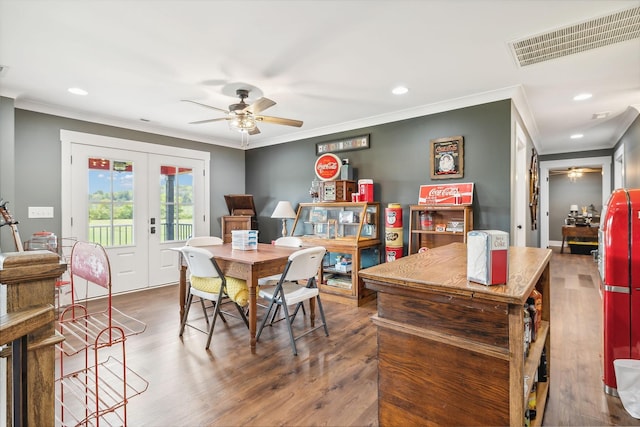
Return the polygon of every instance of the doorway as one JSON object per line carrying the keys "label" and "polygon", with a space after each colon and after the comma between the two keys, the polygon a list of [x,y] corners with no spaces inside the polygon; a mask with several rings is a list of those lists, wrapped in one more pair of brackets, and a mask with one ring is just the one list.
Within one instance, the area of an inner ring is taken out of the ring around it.
{"label": "doorway", "polygon": [[[178,282],[178,256],[171,248],[181,246],[191,235],[209,235],[209,182],[206,178],[209,167],[210,153],[62,130],[61,134],[62,148],[62,217],[71,219],[62,224],[62,236],[102,244],[108,253],[112,274],[112,293],[119,293]],[[101,289],[92,286],[90,292],[76,289],[79,298],[100,296]]]}
{"label": "doorway", "polygon": [[611,190],[611,156],[603,156],[605,157],[582,158],[547,161],[540,162],[540,248],[549,248],[549,174],[550,170],[577,167],[575,168],[585,167],[602,168],[602,203],[603,209],[600,216],[604,216],[604,212]]}

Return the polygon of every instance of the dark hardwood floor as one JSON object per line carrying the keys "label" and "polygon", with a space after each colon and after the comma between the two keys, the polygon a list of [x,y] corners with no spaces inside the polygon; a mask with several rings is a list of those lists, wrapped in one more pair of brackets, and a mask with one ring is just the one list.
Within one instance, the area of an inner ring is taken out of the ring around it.
{"label": "dark hardwood floor", "polygon": [[597,426],[610,425],[639,426],[640,421],[630,416],[623,408],[619,398],[610,396],[603,392],[602,373],[602,304],[597,266],[592,257],[587,255],[559,254],[559,248],[554,248],[551,264],[551,313],[552,317],[551,336],[551,373],[550,396],[543,424],[550,426]]}
{"label": "dark hardwood floor", "polygon": [[[284,324],[264,331],[254,356],[250,354],[247,329],[239,319],[229,318],[227,323],[217,323],[210,351],[205,350],[206,335],[188,327],[182,339],[178,337],[179,322],[177,286],[169,286],[115,297],[113,306],[149,324],[145,332],[129,338],[126,343],[127,365],[149,382],[148,390],[131,399],[127,407],[129,426],[312,426],[378,426],[377,394],[376,329],[369,318],[376,310],[375,301],[358,308],[324,300],[330,335],[326,338],[320,329],[298,341],[298,356],[293,356]],[[560,254],[555,251],[551,263],[552,307],[550,397],[542,425],[557,426],[640,425],[640,420],[634,419],[624,411],[619,399],[604,394],[601,379],[601,314],[596,265],[590,256]],[[193,321],[202,321],[199,304],[192,307]]]}

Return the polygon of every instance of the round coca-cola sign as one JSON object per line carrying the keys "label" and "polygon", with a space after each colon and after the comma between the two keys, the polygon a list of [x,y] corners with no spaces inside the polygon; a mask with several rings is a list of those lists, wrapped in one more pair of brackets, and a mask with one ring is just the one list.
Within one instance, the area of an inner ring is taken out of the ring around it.
{"label": "round coca-cola sign", "polygon": [[340,175],[341,164],[342,162],[340,158],[334,154],[330,153],[327,153],[322,155],[316,160],[315,165],[315,171],[316,175],[319,179],[324,181],[333,180],[339,177]]}

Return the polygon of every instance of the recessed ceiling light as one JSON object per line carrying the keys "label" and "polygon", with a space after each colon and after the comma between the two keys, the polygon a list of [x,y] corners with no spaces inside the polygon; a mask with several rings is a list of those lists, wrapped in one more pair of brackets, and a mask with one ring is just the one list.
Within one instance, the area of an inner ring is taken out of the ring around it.
{"label": "recessed ceiling light", "polygon": [[594,119],[602,119],[607,117],[611,114],[609,113],[611,112],[608,111],[604,112],[594,113],[592,117]]}
{"label": "recessed ceiling light", "polygon": [[578,139],[583,138],[584,135],[582,134],[574,134],[569,137],[572,139]]}
{"label": "recessed ceiling light", "polygon": [[393,89],[392,88],[392,93],[396,95],[400,95],[405,94],[408,92],[408,88],[404,86],[398,86]]}
{"label": "recessed ceiling light", "polygon": [[88,92],[80,88],[75,87],[67,89],[69,92],[76,95],[80,95],[84,96],[88,95]]}
{"label": "recessed ceiling light", "polygon": [[580,101],[588,99],[592,97],[592,94],[590,93],[582,93],[575,96],[574,96],[573,100],[576,101]]}

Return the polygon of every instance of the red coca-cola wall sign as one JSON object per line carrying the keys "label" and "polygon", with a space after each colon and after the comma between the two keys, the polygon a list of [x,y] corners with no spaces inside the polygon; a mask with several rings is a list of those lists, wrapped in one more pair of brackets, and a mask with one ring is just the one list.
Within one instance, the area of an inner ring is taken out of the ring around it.
{"label": "red coca-cola wall sign", "polygon": [[473,199],[473,183],[459,183],[455,184],[429,185],[420,185],[418,204],[435,205],[472,205]]}
{"label": "red coca-cola wall sign", "polygon": [[337,179],[340,175],[340,171],[342,162],[340,158],[334,154],[330,153],[321,155],[316,161],[315,164],[315,171],[316,175],[320,180],[327,181]]}

